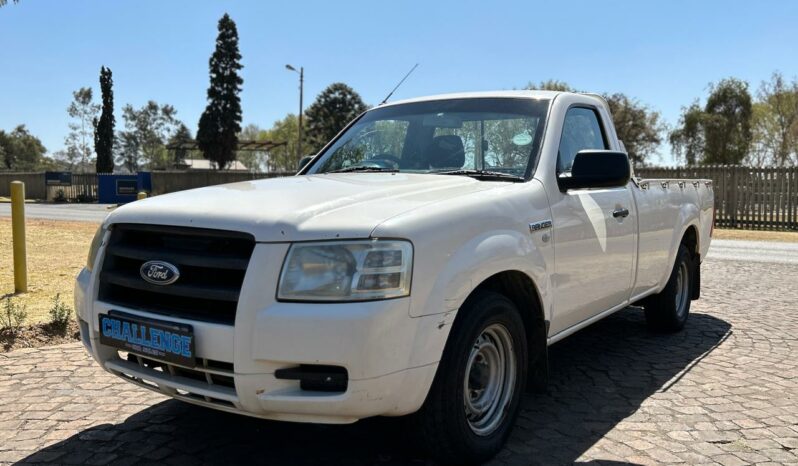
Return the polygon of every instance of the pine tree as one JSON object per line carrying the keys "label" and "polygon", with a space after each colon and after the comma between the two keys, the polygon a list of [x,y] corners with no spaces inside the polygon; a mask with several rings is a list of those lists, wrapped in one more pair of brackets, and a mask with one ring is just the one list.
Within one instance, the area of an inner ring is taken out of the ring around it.
{"label": "pine tree", "polygon": [[100,82],[102,98],[102,111],[99,120],[95,120],[95,129],[94,138],[95,152],[97,156],[96,163],[96,173],[112,173],[114,168],[113,150],[115,119],[113,112],[113,84],[112,73],[110,69],[103,66],[100,73]]}
{"label": "pine tree", "polygon": [[368,108],[358,93],[344,83],[333,83],[320,94],[306,112],[308,125],[307,137],[313,154],[317,152],[351,121]]}
{"label": "pine tree", "polygon": [[215,50],[209,61],[210,75],[210,85],[207,92],[208,105],[200,118],[197,139],[198,146],[205,158],[213,162],[221,170],[235,159],[235,152],[238,141],[237,135],[241,130],[242,113],[239,95],[243,81],[238,72],[241,68],[237,29],[233,20],[226,13],[218,23],[218,33]]}
{"label": "pine tree", "polygon": [[[191,141],[192,137],[190,130],[184,123],[180,123],[175,132],[169,140],[169,144],[177,145]],[[181,167],[185,162],[189,155],[190,150],[180,147],[173,150],[173,156],[172,162],[175,168]]]}

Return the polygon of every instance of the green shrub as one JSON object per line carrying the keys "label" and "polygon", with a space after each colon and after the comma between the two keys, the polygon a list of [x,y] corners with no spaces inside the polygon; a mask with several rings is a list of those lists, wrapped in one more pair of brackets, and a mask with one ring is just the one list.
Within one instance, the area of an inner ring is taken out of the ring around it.
{"label": "green shrub", "polygon": [[53,304],[49,311],[51,320],[50,321],[52,327],[61,332],[66,330],[70,321],[73,311],[68,305],[60,301],[60,294],[56,294],[53,300]]}
{"label": "green shrub", "polygon": [[0,312],[0,330],[8,330],[13,333],[17,333],[21,328],[27,318],[27,314],[26,307],[13,302],[9,296],[5,301],[2,312]]}

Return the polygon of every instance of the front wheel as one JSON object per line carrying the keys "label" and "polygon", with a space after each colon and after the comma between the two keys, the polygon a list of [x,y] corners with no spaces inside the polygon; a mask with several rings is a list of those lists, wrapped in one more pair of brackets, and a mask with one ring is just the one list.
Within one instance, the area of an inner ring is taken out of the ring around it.
{"label": "front wheel", "polygon": [[693,258],[686,246],[682,244],[679,248],[672,273],[665,287],[659,294],[650,297],[644,302],[645,315],[649,328],[655,331],[668,332],[674,332],[683,329],[689,315],[691,300],[693,280]]}
{"label": "front wheel", "polygon": [[415,417],[419,435],[430,453],[440,461],[447,464],[478,464],[494,456],[501,448],[509,434],[516,418],[527,375],[527,342],[523,322],[514,304],[504,296],[491,292],[484,292],[470,298],[460,310],[451,333],[434,381],[424,405]]}

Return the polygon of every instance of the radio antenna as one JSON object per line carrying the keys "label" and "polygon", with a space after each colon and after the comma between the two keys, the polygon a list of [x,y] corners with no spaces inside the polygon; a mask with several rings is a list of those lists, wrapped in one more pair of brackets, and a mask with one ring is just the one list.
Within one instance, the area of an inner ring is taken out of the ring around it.
{"label": "radio antenna", "polygon": [[399,82],[393,89],[385,98],[379,105],[386,103],[393,94],[410,75],[419,65],[417,62],[410,70]]}

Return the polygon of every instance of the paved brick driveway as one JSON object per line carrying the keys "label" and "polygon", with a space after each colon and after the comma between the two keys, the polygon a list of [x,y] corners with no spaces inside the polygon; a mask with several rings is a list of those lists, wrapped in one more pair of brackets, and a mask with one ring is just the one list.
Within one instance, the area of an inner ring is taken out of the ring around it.
{"label": "paved brick driveway", "polygon": [[[673,463],[738,465],[756,463],[798,463],[798,266],[709,259],[705,264],[703,299],[695,303],[687,330],[675,335],[653,335],[646,332],[640,311],[629,308],[552,347],[553,381],[549,396],[526,396],[519,422],[505,450],[493,462],[497,464],[558,464],[582,461],[634,464]],[[65,346],[0,355],[0,462],[115,463],[152,463],[381,464],[425,463],[409,445],[401,424],[383,420],[364,421],[351,426],[324,427],[266,422],[185,405],[122,382],[94,367],[76,343]]]}

